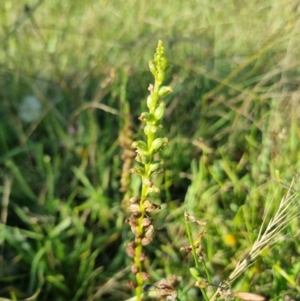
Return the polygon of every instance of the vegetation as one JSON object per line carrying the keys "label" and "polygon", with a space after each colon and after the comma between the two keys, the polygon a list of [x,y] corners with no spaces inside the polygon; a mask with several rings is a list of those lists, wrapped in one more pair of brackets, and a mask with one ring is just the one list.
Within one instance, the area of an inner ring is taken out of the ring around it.
{"label": "vegetation", "polygon": [[[0,300],[29,300],[54,301],[139,300],[136,295],[143,293],[143,299],[160,300],[220,300],[246,297],[239,292],[250,292],[258,296],[268,296],[270,300],[300,300],[299,197],[299,119],[300,8],[298,2],[285,0],[242,1],[146,1],[142,0],[118,1],[17,1],[5,0],[0,15],[1,20],[0,161],[1,220],[0,227]],[[134,166],[135,151],[131,148],[132,142],[142,140],[143,132],[138,117],[147,110],[148,85],[154,81],[148,66],[160,38],[164,44],[166,58],[170,65],[165,81],[174,91],[164,98],[165,110],[160,137],[168,137],[168,144],[158,153],[165,169],[153,179],[160,190],[153,200],[161,209],[149,213],[154,232],[153,240],[144,247],[148,256],[143,262],[143,271],[149,275],[143,280],[132,273],[131,258],[126,255],[126,247],[135,238],[128,223],[128,203],[131,197],[140,195],[141,181],[139,175],[129,173]],[[128,285],[137,279],[139,288],[135,291]]]}

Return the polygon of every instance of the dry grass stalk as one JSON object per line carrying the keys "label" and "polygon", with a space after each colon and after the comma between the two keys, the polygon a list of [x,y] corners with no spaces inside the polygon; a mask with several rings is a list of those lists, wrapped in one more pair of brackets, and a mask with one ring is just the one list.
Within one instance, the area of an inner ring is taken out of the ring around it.
{"label": "dry grass stalk", "polygon": [[[269,222],[265,230],[263,230],[269,210],[269,207],[267,210],[261,227],[260,228],[258,236],[253,245],[250,251],[245,258],[239,261],[234,270],[230,275],[227,281],[223,282],[226,286],[230,286],[233,282],[236,279],[250,266],[254,263],[255,260],[264,249],[274,244],[279,240],[276,238],[282,230],[284,230],[292,220],[300,215],[299,210],[299,203],[295,201],[297,200],[296,196],[300,193],[298,192],[291,193],[293,184],[294,184],[294,178],[289,187],[287,192],[282,199],[275,215]],[[223,288],[220,287],[216,292],[211,298],[210,301],[214,301],[218,296],[222,295]]]}

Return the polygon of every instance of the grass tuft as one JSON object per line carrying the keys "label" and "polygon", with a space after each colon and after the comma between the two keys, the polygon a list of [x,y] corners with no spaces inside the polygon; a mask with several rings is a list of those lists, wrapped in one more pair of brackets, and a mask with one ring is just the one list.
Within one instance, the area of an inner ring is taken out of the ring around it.
{"label": "grass tuft", "polygon": [[[131,270],[131,260],[126,253],[126,247],[134,237],[126,222],[129,198],[141,194],[141,177],[128,174],[134,159],[133,149],[128,150],[133,141],[141,140],[140,112],[148,112],[146,99],[149,93],[145,88],[152,80],[147,65],[158,39],[163,39],[170,70],[164,77],[174,91],[163,99],[165,110],[160,137],[168,137],[168,146],[159,152],[159,160],[164,162],[164,172],[154,178],[161,193],[151,196],[150,202],[161,205],[161,209],[145,214],[151,218],[154,235],[153,240],[145,248],[148,257],[143,263],[143,271],[149,275],[143,300],[158,294],[157,300],[171,298],[170,289],[174,291],[179,301],[211,299],[224,279],[230,282],[229,292],[217,298],[261,298],[244,294],[268,295],[270,300],[299,300],[299,220],[298,216],[299,130],[299,66],[300,62],[299,7],[297,1],[285,0],[219,1],[157,1],[131,0],[127,2],[115,1],[17,1],[5,0],[1,8],[0,49],[0,209],[0,297],[12,300],[109,300],[127,300],[134,294],[127,284],[135,280]],[[184,212],[207,223],[205,227],[185,221]],[[197,278],[202,287],[194,287]],[[294,177],[294,187],[288,187]],[[251,254],[251,261],[247,262],[247,254]],[[196,274],[196,279],[190,272],[190,267]],[[189,251],[194,248],[194,257]]]}

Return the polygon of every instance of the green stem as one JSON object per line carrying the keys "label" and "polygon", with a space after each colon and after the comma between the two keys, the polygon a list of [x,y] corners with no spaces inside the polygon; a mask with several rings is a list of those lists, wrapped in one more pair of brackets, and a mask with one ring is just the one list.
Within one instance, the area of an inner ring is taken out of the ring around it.
{"label": "green stem", "polygon": [[190,224],[186,219],[185,221],[186,231],[187,233],[189,242],[192,248],[192,252],[195,264],[196,267],[199,268],[199,263],[196,253],[194,244],[191,233]]}
{"label": "green stem", "polygon": [[147,192],[147,188],[144,183],[144,179],[142,179],[141,200],[139,206],[141,215],[138,219],[137,229],[137,233],[139,237],[136,238],[136,247],[134,261],[138,269],[138,273],[136,275],[136,284],[137,282],[136,293],[137,301],[141,301],[143,290],[143,284],[144,282],[142,276],[142,263],[140,259],[142,254],[143,248],[141,241],[141,237],[143,233],[142,221],[145,215],[145,209],[143,205],[143,202],[146,198]]}
{"label": "green stem", "polygon": [[[185,219],[186,232],[187,232],[189,242],[192,248],[192,252],[196,268],[199,269],[199,262],[198,258],[196,254],[195,246],[194,245],[194,241],[193,241],[191,232],[190,223]],[[207,295],[205,290],[202,288],[200,288],[201,292],[203,296],[206,301],[209,301],[209,299]],[[207,271],[208,273],[205,263],[202,260],[202,264],[203,266],[203,262],[204,263],[205,271],[206,269],[206,274],[208,274]]]}

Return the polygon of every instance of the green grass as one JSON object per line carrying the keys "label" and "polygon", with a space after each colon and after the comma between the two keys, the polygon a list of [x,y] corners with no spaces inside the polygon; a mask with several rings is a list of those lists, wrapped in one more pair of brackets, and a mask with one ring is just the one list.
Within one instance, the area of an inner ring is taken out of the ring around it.
{"label": "green grass", "polygon": [[[134,238],[125,220],[130,215],[126,210],[124,194],[120,192],[123,163],[119,136],[128,123],[135,134],[129,138],[136,140],[142,136],[138,117],[146,108],[147,87],[152,80],[147,64],[153,56],[159,38],[163,41],[167,59],[171,65],[166,81],[174,91],[167,97],[163,133],[170,141],[160,156],[165,160],[163,177],[159,178],[161,194],[155,203],[161,203],[163,209],[151,216],[156,230],[153,243],[147,248],[148,260],[146,266],[152,284],[171,275],[179,276],[178,296],[181,301],[204,300],[188,269],[194,266],[193,257],[179,250],[188,243],[183,214],[185,210],[207,222],[207,233],[202,242],[207,269],[213,281],[226,280],[238,262],[251,249],[268,208],[267,223],[272,218],[293,177],[299,173],[299,78],[300,53],[299,10],[297,2],[288,0],[234,1],[139,1],[41,1],[29,17],[23,5],[35,8],[35,2],[6,0],[1,11],[0,45],[0,184],[1,199],[0,262],[0,297],[18,300],[39,293],[33,300],[114,300],[127,300],[135,294],[126,286],[134,277],[130,270],[130,261],[125,252],[126,244]],[[272,300],[283,300],[285,293],[299,300],[299,219],[293,217],[280,235],[277,243],[266,249],[257,259],[232,285],[232,291],[249,291],[269,295]],[[30,122],[21,121],[18,115],[22,99],[29,95],[35,95],[43,105],[40,117]],[[138,195],[139,180],[133,176],[128,194]],[[191,229],[194,238],[201,230],[193,225]],[[297,176],[293,189],[300,189]],[[213,288],[207,287],[207,294],[211,297]]]}

